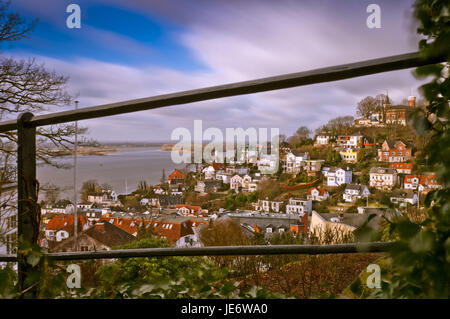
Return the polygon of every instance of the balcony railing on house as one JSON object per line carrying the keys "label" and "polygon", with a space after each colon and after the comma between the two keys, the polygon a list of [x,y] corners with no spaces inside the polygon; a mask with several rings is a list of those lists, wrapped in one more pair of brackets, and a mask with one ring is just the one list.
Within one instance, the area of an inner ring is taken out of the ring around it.
{"label": "balcony railing on house", "polygon": [[[39,228],[40,212],[37,201],[36,158],[36,127],[141,111],[164,107],[239,95],[275,90],[346,79],[350,78],[444,62],[444,57],[424,57],[416,52],[335,66],[289,74],[174,93],[139,99],[37,116],[28,112],[20,115],[16,121],[8,121],[0,123],[0,133],[18,130],[18,153],[17,158],[18,180],[18,237],[25,241],[32,243],[37,243]],[[324,245],[285,245],[263,246],[240,246],[185,248],[158,248],[121,250],[90,252],[77,252],[47,253],[48,257],[57,260],[68,260],[141,257],[235,255],[317,254],[327,254],[369,252],[385,252],[391,247],[393,243],[380,243]],[[19,255],[0,255],[0,261],[11,262],[18,262],[19,289],[26,289],[24,282],[30,267],[24,260],[24,256]]]}

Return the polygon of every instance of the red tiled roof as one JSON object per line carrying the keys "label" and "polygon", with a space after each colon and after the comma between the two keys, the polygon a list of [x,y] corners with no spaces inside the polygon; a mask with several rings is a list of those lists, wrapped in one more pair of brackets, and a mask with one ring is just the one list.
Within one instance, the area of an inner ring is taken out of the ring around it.
{"label": "red tiled roof", "polygon": [[187,178],[185,176],[180,170],[176,169],[169,175],[168,179],[169,181],[173,179],[183,179]]}
{"label": "red tiled roof", "polygon": [[193,210],[195,215],[198,215],[199,211],[200,213],[201,207],[201,206],[190,205],[178,204],[179,205],[175,205],[175,207],[176,209],[183,208],[183,207],[189,209],[191,211]]}
{"label": "red tiled roof", "polygon": [[308,190],[307,194],[310,195],[311,195],[313,190],[315,190],[315,189],[319,191],[319,196],[323,196],[324,195],[326,190],[324,188],[320,187],[312,187],[309,189]]}
{"label": "red tiled roof", "polygon": [[389,168],[400,169],[412,169],[413,166],[412,163],[390,163],[389,166]]}
{"label": "red tiled roof", "polygon": [[108,217],[103,217],[99,220],[104,220],[111,223],[111,220],[113,220],[112,225],[122,229],[123,230],[132,235],[136,234],[142,222],[141,220],[136,220],[129,218]]}
{"label": "red tiled roof", "polygon": [[[144,224],[146,228],[152,227],[152,231],[159,236],[167,238],[168,241],[172,242],[176,242],[180,238],[188,234],[193,234],[192,227],[192,221],[178,222],[157,221],[151,220],[145,220]],[[142,220],[134,220],[130,218],[108,218],[104,217],[100,219],[105,221],[110,222],[111,219],[114,220],[112,224],[118,227],[132,235],[137,233],[142,224]],[[200,223],[204,221],[195,221],[195,223]]]}
{"label": "red tiled roof", "polygon": [[435,175],[429,175],[428,178],[428,184],[435,185],[441,185],[441,182],[438,181]]}
{"label": "red tiled roof", "polygon": [[[73,231],[74,217],[73,215],[59,215],[55,216],[51,219],[50,220],[46,226],[45,230],[53,230],[57,231],[63,229],[68,232],[69,232]],[[86,218],[83,216],[78,216],[79,226],[80,224],[81,228],[84,227],[84,226],[86,222]]]}
{"label": "red tiled roof", "polygon": [[222,163],[212,163],[209,165],[213,167],[215,171],[220,170],[221,170],[225,169],[225,165]]}

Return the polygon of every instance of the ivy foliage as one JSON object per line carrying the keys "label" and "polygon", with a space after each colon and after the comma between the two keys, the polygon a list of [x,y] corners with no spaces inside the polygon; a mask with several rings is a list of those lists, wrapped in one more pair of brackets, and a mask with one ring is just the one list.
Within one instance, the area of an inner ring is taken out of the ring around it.
{"label": "ivy foliage", "polygon": [[429,82],[420,87],[420,91],[429,103],[425,109],[419,109],[411,115],[411,120],[418,134],[428,134],[430,138],[426,150],[428,162],[442,183],[443,187],[428,193],[425,200],[426,218],[422,223],[415,223],[405,217],[390,225],[389,229],[391,237],[397,239],[390,255],[392,262],[392,268],[389,275],[384,278],[381,290],[377,291],[376,297],[393,298],[450,298],[450,200],[450,136],[449,129],[450,110],[449,106],[450,96],[449,62],[450,52],[450,3],[446,0],[417,0],[414,6],[414,14],[419,23],[418,33],[425,37],[419,44],[420,52],[425,56],[441,56],[445,58],[445,63],[417,67],[413,73],[419,79],[429,79]]}

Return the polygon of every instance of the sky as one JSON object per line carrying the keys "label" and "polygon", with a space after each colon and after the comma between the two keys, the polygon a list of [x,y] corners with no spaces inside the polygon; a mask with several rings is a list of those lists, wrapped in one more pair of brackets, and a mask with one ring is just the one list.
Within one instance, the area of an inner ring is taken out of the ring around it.
{"label": "sky", "polygon": [[[248,0],[197,1],[181,0],[156,1],[120,0],[14,0],[11,8],[27,18],[39,18],[38,25],[27,38],[2,49],[2,54],[20,59],[34,57],[49,69],[70,78],[66,89],[80,101],[80,108],[229,83],[353,62],[416,51],[418,41],[412,16],[412,0],[381,1],[347,0],[260,1]],[[336,116],[355,115],[357,102],[366,97],[388,92],[391,99],[398,103],[412,93],[416,95],[419,84],[408,69],[339,81],[201,102],[103,118],[81,121],[80,125],[88,128],[90,137],[102,142],[146,142],[169,141],[172,131],[178,127],[193,130],[194,120],[203,120],[203,128],[216,127],[225,132],[225,128],[279,128],[281,134],[292,135],[300,125],[314,130]],[[66,7],[73,2],[81,7],[81,28],[68,29]],[[373,2],[381,7],[381,28],[368,28],[365,21],[370,14],[365,10]],[[66,107],[50,107],[47,112],[71,109],[74,105]]]}

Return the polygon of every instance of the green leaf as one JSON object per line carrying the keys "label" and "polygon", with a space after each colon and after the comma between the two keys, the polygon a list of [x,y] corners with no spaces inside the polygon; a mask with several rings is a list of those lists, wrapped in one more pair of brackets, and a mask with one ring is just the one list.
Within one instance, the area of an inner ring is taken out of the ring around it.
{"label": "green leaf", "polygon": [[31,265],[33,267],[37,265],[39,263],[40,259],[40,254],[37,254],[33,252],[31,252],[31,253],[27,255],[27,263]]}
{"label": "green leaf", "polygon": [[440,76],[441,73],[443,68],[443,65],[439,64],[434,64],[430,65],[427,65],[419,67],[416,68],[414,73],[416,77],[417,78],[421,79],[428,76]]}
{"label": "green leaf", "polygon": [[425,253],[429,252],[433,249],[434,243],[434,236],[431,232],[425,231],[424,232],[423,230],[419,232],[410,240],[409,245],[411,249],[414,253]]}
{"label": "green leaf", "polygon": [[400,237],[404,239],[408,239],[414,236],[420,229],[419,225],[416,224],[407,219],[397,223],[395,227],[396,232],[398,233]]}
{"label": "green leaf", "polygon": [[351,292],[357,296],[360,296],[362,294],[363,288],[362,286],[360,277],[356,277],[358,278],[350,285],[350,288]]}
{"label": "green leaf", "polygon": [[445,241],[444,248],[445,246],[446,258],[446,262],[449,263],[450,263],[450,237]]}

